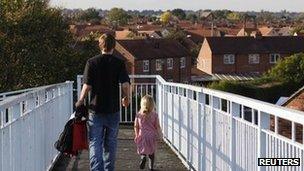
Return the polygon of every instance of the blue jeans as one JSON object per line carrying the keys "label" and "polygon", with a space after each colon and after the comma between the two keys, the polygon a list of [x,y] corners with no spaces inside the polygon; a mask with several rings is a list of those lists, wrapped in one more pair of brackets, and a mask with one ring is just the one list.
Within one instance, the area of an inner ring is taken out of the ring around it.
{"label": "blue jeans", "polygon": [[89,151],[90,163],[90,167],[92,171],[114,171],[117,142],[117,138],[119,126],[120,114],[119,112],[115,113],[99,114],[95,114],[90,112],[88,121],[89,139]]}

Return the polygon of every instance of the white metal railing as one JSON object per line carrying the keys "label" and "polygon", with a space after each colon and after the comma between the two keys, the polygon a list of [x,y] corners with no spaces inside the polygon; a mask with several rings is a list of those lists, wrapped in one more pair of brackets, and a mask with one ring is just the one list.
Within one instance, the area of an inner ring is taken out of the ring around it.
{"label": "white metal railing", "polygon": [[73,82],[66,82],[64,83],[58,84],[35,88],[31,90],[27,89],[24,93],[6,98],[0,102],[0,171],[21,170],[29,170],[33,171],[44,170],[48,170],[58,156],[58,152],[54,147],[54,143],[58,138],[60,133],[69,117],[72,112]]}
{"label": "white metal railing", "polygon": [[[155,79],[156,81],[156,76],[148,76],[134,75],[130,75],[131,82],[130,95],[132,98],[130,102],[130,104],[127,108],[121,107],[120,110],[120,123],[131,123],[134,121],[136,114],[140,107],[140,99],[143,95],[148,94],[153,96],[153,98],[156,94],[156,84]],[[79,98],[83,82],[83,76],[78,74],[77,79],[77,97]],[[121,90],[120,92],[120,98],[121,96]]]}
{"label": "white metal railing", "polygon": [[[299,111],[294,110],[238,95],[210,89],[189,85],[167,82],[159,76],[130,76],[134,79],[145,78],[155,78],[155,94],[156,106],[164,136],[165,141],[179,157],[190,170],[220,170],[224,171],[229,170],[233,171],[238,170],[254,171],[261,170],[304,170],[304,148],[302,143],[296,142],[295,137],[297,131],[295,124],[300,124],[303,128],[304,120],[304,113]],[[301,158],[300,166],[286,167],[264,167],[258,166],[258,158]],[[290,121],[292,126],[291,139],[279,135],[278,130],[278,117]],[[274,132],[270,128],[270,116],[274,117]],[[78,93],[81,87],[81,76],[78,76]],[[136,82],[132,87],[137,87],[144,83]],[[124,122],[132,122],[132,120],[124,120]],[[141,92],[140,96],[146,94]]]}
{"label": "white metal railing", "polygon": [[27,92],[34,90],[36,88],[28,88],[30,89],[25,89],[14,91],[8,92],[0,93],[0,101],[1,101],[8,97],[13,96]]}

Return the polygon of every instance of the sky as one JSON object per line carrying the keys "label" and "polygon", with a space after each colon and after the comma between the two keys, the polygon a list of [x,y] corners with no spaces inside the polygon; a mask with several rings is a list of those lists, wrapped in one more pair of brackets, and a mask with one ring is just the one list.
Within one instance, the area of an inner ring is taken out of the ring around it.
{"label": "sky", "polygon": [[93,7],[103,9],[110,9],[114,7],[119,7],[123,8],[127,10],[139,10],[150,9],[157,10],[159,9],[164,10],[168,10],[178,8],[193,10],[206,9],[227,9],[237,11],[260,11],[262,10],[278,12],[278,11],[285,10],[292,12],[304,12],[304,0],[50,0],[51,6],[74,9],[79,8],[85,9]]}

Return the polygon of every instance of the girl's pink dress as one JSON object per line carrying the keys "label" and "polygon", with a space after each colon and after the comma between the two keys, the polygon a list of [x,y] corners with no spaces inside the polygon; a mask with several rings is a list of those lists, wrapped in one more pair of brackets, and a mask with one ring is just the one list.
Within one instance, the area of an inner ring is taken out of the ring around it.
{"label": "girl's pink dress", "polygon": [[158,120],[158,116],[156,112],[152,112],[146,116],[142,115],[144,114],[138,113],[136,116],[135,121],[136,123],[139,127],[139,131],[137,139],[134,140],[137,146],[137,153],[139,154],[143,154],[150,155],[154,153],[156,148],[158,136],[158,132],[157,127],[159,121]]}

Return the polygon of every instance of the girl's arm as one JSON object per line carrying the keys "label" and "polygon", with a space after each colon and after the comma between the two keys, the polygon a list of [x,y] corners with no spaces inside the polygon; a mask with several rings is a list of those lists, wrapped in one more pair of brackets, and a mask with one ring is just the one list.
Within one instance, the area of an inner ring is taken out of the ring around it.
{"label": "girl's arm", "polygon": [[157,114],[156,122],[156,126],[159,138],[161,139],[163,136],[162,132],[159,121],[158,116]]}
{"label": "girl's arm", "polygon": [[139,137],[138,136],[139,130],[138,120],[137,115],[134,122],[134,128],[135,138]]}

